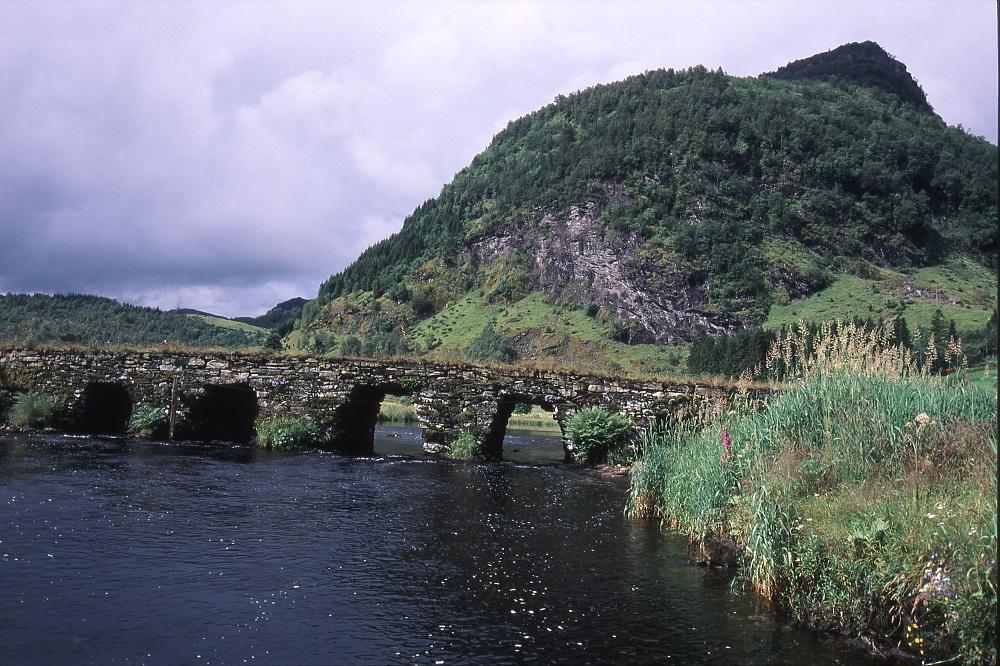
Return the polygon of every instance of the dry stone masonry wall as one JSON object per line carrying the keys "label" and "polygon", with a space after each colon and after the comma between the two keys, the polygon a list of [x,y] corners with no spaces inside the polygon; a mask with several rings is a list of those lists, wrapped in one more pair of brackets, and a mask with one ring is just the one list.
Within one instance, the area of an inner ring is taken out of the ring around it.
{"label": "dry stone masonry wall", "polygon": [[[170,409],[176,433],[187,433],[192,410],[211,387],[239,388],[254,399],[260,416],[293,415],[309,419],[320,426],[332,448],[361,453],[371,453],[375,424],[380,402],[387,394],[411,395],[423,434],[425,452],[443,453],[461,433],[472,433],[486,457],[499,457],[508,418],[516,403],[534,403],[553,413],[561,428],[574,412],[591,406],[628,415],[638,427],[678,415],[723,410],[734,390],[687,383],[648,382],[520,369],[436,364],[417,361],[356,360],[233,353],[191,353],[7,349],[0,352],[0,386],[12,391],[50,393],[64,398],[71,414],[78,409],[89,384],[120,385],[131,398],[133,409],[144,405]],[[567,443],[567,459],[574,453]]]}

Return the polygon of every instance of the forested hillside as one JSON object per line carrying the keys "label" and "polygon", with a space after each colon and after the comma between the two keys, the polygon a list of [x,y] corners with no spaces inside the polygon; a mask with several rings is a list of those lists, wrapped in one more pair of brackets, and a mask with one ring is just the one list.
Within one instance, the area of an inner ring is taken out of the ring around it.
{"label": "forested hillside", "polygon": [[255,317],[236,317],[235,320],[263,328],[279,331],[285,333],[290,331],[295,321],[301,314],[304,306],[309,302],[305,299],[296,297],[277,304],[262,315]]}
{"label": "forested hillside", "polygon": [[0,296],[0,343],[11,344],[38,343],[62,343],[92,346],[113,345],[143,346],[170,343],[199,347],[244,347],[262,345],[266,338],[266,333],[240,323],[241,329],[224,327],[208,322],[205,315],[195,315],[177,311],[166,311],[120,303],[110,298],[86,295],[13,294]]}
{"label": "forested hillside", "polygon": [[[871,42],[847,45],[754,78],[737,78],[703,68],[653,71],[570,95],[511,123],[433,199],[417,207],[397,234],[369,248],[354,263],[322,284],[287,343],[317,352],[459,354],[488,329],[521,358],[620,356],[626,366],[665,356],[644,344],[677,345],[757,326],[781,325],[788,318],[853,314],[881,318],[904,314],[914,325],[927,325],[936,306],[961,310],[971,329],[984,326],[996,299],[997,147],[943,122],[905,67]],[[858,290],[858,304],[836,302],[840,292]],[[824,310],[816,299],[838,306]]]}

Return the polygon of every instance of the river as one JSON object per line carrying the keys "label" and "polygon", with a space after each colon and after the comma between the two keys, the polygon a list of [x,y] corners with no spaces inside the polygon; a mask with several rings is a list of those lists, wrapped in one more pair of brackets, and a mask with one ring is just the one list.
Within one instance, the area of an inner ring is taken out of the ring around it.
{"label": "river", "polygon": [[381,427],[374,458],[353,458],[316,451],[277,452],[215,444],[172,444],[46,435],[0,437],[0,663],[145,664],[488,664],[500,663],[859,664],[871,662],[842,645],[784,625],[747,595],[732,593],[727,576],[687,565],[684,541],[647,521],[629,520],[622,513],[627,485],[590,476],[575,468],[557,463],[559,440],[520,434],[506,444],[513,462],[469,465],[421,458],[417,430]]}

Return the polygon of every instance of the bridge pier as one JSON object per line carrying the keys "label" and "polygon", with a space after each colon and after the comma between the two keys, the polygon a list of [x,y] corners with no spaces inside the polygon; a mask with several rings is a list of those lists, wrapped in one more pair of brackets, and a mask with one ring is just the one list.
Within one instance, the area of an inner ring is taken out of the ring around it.
{"label": "bridge pier", "polygon": [[564,458],[566,462],[571,462],[573,458],[572,444],[565,437],[565,421],[577,411],[571,403],[551,403],[541,399],[536,399],[522,395],[515,398],[507,397],[496,400],[493,414],[488,425],[477,438],[480,454],[488,460],[501,460],[503,453],[503,442],[508,428],[509,420],[513,413],[515,407],[517,403],[536,405],[540,406],[544,411],[552,413],[555,420],[559,426],[560,432],[563,442]]}
{"label": "bridge pier", "polygon": [[[415,397],[414,404],[422,406],[425,417],[420,417],[424,435],[424,452],[431,454],[447,453],[454,441],[464,434],[470,434],[476,439],[478,455],[488,460],[501,460],[503,453],[503,443],[509,420],[517,403],[540,405],[544,411],[551,412],[564,435],[566,420],[576,412],[577,407],[558,396],[550,395],[540,396],[502,392],[498,395],[491,396],[476,394],[460,397],[452,396],[442,403],[431,400],[421,403]],[[565,461],[573,460],[572,446],[563,436]]]}

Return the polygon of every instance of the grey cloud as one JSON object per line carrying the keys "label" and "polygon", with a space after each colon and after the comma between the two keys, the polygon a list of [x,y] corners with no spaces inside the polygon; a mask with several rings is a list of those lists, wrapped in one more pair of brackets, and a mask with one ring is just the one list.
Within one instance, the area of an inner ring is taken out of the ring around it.
{"label": "grey cloud", "polygon": [[991,3],[464,3],[382,3],[176,4],[7,4],[0,34],[0,291],[87,291],[165,307],[185,305],[236,315],[258,312],[287,296],[312,295],[321,280],[350,262],[364,247],[396,230],[413,207],[436,193],[507,121],[577,89],[655,67],[718,66],[733,74],[752,75],[848,41],[875,39],[907,64],[944,118],[996,141],[996,22]]}

